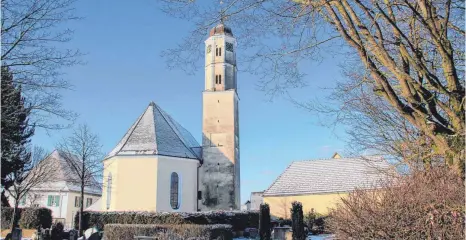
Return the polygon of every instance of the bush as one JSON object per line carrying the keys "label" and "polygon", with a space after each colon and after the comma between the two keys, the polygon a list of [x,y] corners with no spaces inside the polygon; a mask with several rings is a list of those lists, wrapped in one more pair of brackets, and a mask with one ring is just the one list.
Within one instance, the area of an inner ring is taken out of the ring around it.
{"label": "bush", "polygon": [[271,238],[271,226],[270,220],[271,222],[270,215],[270,209],[268,204],[266,203],[260,205],[259,220],[259,232],[260,238],[262,240],[270,240]]}
{"label": "bush", "polygon": [[134,236],[139,236],[158,237],[159,240],[180,240],[192,238],[197,239],[223,239],[227,240],[233,238],[232,229],[231,225],[195,225],[191,224],[171,225],[134,224],[105,224],[104,234],[105,240],[117,240],[134,239]]}
{"label": "bush", "polygon": [[307,223],[309,230],[312,234],[320,234],[327,233],[327,228],[326,230],[325,222],[326,216],[322,216],[322,215],[314,211],[314,209],[311,209],[311,211],[307,213],[305,217],[304,218],[304,222]]}
{"label": "bush", "polygon": [[306,239],[306,235],[304,231],[304,220],[303,215],[302,204],[299,202],[296,201],[292,202],[291,214],[292,218],[292,239],[295,240],[302,240]]}
{"label": "bush", "polygon": [[[20,217],[19,224],[21,228],[28,229],[36,229],[39,225],[43,228],[50,228],[52,224],[52,214],[50,209],[44,208],[19,208],[19,213]],[[13,214],[13,208],[5,207],[1,207],[1,229],[8,229],[11,227],[11,223]]]}
{"label": "bush", "polygon": [[409,175],[396,177],[389,182],[384,183],[381,188],[375,191],[369,191],[357,190],[342,199],[335,209],[330,212],[328,224],[331,231],[335,233],[337,239],[465,239],[464,229],[465,209],[464,205],[465,197],[465,188],[462,176],[450,170],[443,168],[434,168],[427,172],[414,172]]}
{"label": "bush", "polygon": [[[246,228],[258,228],[259,216],[258,211],[220,211],[198,212],[191,213],[175,212],[130,212],[96,212],[91,211],[83,213],[83,229],[87,229],[91,227],[95,227],[101,231],[106,224],[198,224],[202,225],[215,224],[227,224],[231,225],[234,231],[240,231]],[[77,228],[79,215],[75,214],[75,228]]]}
{"label": "bush", "polygon": [[9,229],[11,228],[11,224],[13,215],[13,210],[15,209],[8,207],[2,207],[1,210],[1,229]]}
{"label": "bush", "polygon": [[53,218],[52,217],[52,213],[50,209],[46,208],[23,208],[21,212],[21,216],[20,219],[19,224],[21,228],[30,229],[36,229],[39,225],[43,228],[49,228],[51,227]]}

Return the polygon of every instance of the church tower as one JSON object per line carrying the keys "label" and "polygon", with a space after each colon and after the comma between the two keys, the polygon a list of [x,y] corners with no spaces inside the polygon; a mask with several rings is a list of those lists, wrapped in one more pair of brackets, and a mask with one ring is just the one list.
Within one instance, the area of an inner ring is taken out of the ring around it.
{"label": "church tower", "polygon": [[210,31],[209,37],[205,42],[205,89],[203,93],[203,134],[202,143],[203,163],[199,170],[199,188],[200,192],[199,209],[202,211],[219,209],[221,210],[240,209],[240,162],[238,105],[236,55],[235,51],[236,41],[230,28],[221,23]]}

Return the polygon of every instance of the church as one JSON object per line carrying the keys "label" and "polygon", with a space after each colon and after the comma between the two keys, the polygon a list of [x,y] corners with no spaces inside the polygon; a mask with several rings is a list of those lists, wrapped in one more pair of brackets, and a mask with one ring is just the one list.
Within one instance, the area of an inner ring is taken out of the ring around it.
{"label": "church", "polygon": [[230,28],[221,23],[212,29],[205,43],[205,87],[202,98],[203,105],[202,146],[197,142],[191,133],[154,102],[150,102],[116,146],[103,160],[104,167],[103,188],[101,203],[101,211],[147,211],[170,212],[189,212],[215,210],[235,210],[240,208],[240,162],[238,104],[236,54],[236,41]]}

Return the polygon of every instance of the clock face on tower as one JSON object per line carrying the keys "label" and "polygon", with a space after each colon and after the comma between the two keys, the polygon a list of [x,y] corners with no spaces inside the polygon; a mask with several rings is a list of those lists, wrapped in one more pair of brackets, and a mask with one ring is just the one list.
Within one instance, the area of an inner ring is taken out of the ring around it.
{"label": "clock face on tower", "polygon": [[226,50],[232,52],[233,52],[233,44],[232,43],[228,43],[227,41],[226,46]]}

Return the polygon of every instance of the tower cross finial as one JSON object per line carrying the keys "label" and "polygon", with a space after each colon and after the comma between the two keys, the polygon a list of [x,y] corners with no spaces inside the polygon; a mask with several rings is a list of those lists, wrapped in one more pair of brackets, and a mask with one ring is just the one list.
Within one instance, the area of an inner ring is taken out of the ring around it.
{"label": "tower cross finial", "polygon": [[[220,11],[220,20],[221,24],[224,24],[225,19],[226,21],[225,11],[226,10],[222,9]],[[223,3],[223,1],[221,0],[220,3],[221,6]]]}

